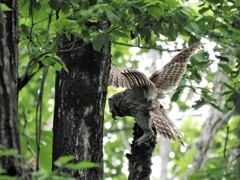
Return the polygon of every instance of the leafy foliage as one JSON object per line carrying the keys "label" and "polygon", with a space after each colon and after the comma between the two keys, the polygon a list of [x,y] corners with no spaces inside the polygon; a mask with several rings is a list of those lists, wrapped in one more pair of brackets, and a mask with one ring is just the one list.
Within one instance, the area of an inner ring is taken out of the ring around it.
{"label": "leafy foliage", "polygon": [[[121,67],[127,67],[138,68],[138,59],[144,57],[150,49],[157,49],[162,53],[165,49],[165,44],[172,44],[179,41],[184,45],[193,43],[201,38],[216,43],[211,46],[212,52],[208,52],[207,49],[202,50],[191,59],[184,77],[181,81],[179,86],[170,99],[178,104],[179,112],[192,108],[196,110],[208,105],[213,106],[224,113],[235,107],[239,107],[240,91],[240,59],[239,0],[228,1],[210,0],[201,1],[193,4],[187,1],[171,0],[135,0],[131,1],[125,0],[109,0],[89,1],[71,0],[67,1],[57,0],[42,1],[34,0],[19,0],[19,76],[35,74],[33,79],[19,92],[19,115],[22,149],[26,162],[30,162],[32,158],[36,158],[37,149],[35,124],[36,110],[42,76],[40,72],[43,66],[50,66],[44,88],[42,122],[43,128],[41,136],[40,163],[40,170],[33,173],[33,177],[37,179],[56,179],[60,178],[55,172],[51,172],[52,134],[47,125],[52,118],[54,102],[54,72],[63,70],[68,71],[66,66],[57,55],[63,51],[63,37],[71,38],[76,37],[82,39],[87,43],[92,43],[94,50],[99,51],[104,45],[112,44],[112,62]],[[129,145],[132,135],[132,125],[135,121],[131,118],[123,118],[113,121],[106,106],[105,120],[104,155],[105,179],[126,179],[126,174],[121,170],[126,166],[124,156],[129,150]],[[191,179],[216,178],[231,178],[232,174],[227,170],[230,153],[239,143],[239,117],[227,122],[216,137],[209,156],[209,160],[205,168],[191,176]],[[192,144],[200,134],[202,123],[194,121],[195,116],[191,116],[184,121],[181,128],[188,140],[189,147],[183,152],[179,151],[180,147],[177,143],[173,144],[172,150],[176,156],[170,160],[174,165],[170,168],[170,172],[177,177],[182,177],[190,167],[196,149]],[[225,99],[225,107],[219,104],[218,100],[212,97],[214,73],[214,68],[226,75],[226,88],[222,93]],[[81,169],[95,166],[94,164],[83,162],[76,164],[66,164],[67,168]],[[56,162],[61,167],[73,157],[64,157]],[[225,130],[227,126],[230,128],[227,147],[224,146],[227,134]],[[130,51],[132,47],[139,47],[138,52],[134,54]],[[117,90],[110,88],[108,94],[114,94]],[[0,7],[4,10],[9,10],[2,2]],[[1,155],[13,155],[9,152],[1,152]],[[203,80],[207,82],[205,86],[199,86]],[[226,158],[222,152],[227,148]],[[195,101],[189,104],[190,100]]]}

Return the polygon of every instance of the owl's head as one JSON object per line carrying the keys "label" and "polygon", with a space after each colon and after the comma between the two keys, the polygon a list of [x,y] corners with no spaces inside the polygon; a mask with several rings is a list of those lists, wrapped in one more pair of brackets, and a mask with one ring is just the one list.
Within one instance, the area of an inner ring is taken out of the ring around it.
{"label": "owl's head", "polygon": [[110,113],[111,113],[114,120],[116,120],[116,116],[123,117],[123,116],[119,109],[118,110],[118,106],[117,102],[119,102],[114,100],[117,98],[113,98],[116,96],[111,96],[113,97],[110,97],[108,101],[109,101],[109,105]]}

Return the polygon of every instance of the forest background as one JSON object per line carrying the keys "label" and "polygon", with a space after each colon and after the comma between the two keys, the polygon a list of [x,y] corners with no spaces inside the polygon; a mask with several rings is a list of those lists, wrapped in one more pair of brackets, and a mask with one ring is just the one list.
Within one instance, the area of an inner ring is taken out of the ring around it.
{"label": "forest background", "polygon": [[[61,178],[80,177],[72,172],[80,170],[85,171],[87,167],[97,168],[95,163],[80,162],[76,164],[72,163],[73,156],[66,156],[59,159],[62,154],[53,148],[62,145],[58,138],[53,138],[53,132],[60,131],[59,126],[65,126],[55,123],[55,129],[52,133],[53,119],[57,119],[59,111],[63,112],[64,106],[81,108],[82,104],[68,102],[64,92],[70,83],[74,83],[73,90],[79,97],[83,96],[82,102],[89,101],[94,104],[95,100],[84,100],[86,97],[98,99],[99,109],[105,106],[106,82],[110,61],[121,68],[129,68],[138,69],[149,75],[157,69],[162,67],[183,48],[199,40],[204,44],[190,60],[185,73],[176,90],[172,93],[168,93],[162,103],[165,110],[181,130],[188,145],[182,148],[179,143],[159,138],[152,158],[153,162],[151,179],[222,179],[240,179],[240,146],[239,142],[240,130],[239,118],[240,92],[240,4],[239,0],[206,0],[202,1],[158,0],[98,0],[85,1],[75,0],[51,0],[45,1],[31,0],[7,1],[0,0],[0,21],[2,29],[6,28],[6,32],[1,31],[1,39],[7,42],[1,41],[1,46],[8,49],[1,48],[1,53],[9,51],[9,57],[15,53],[15,63],[9,65],[13,74],[14,103],[18,98],[18,104],[14,107],[17,119],[6,113],[10,117],[11,127],[16,126],[11,137],[18,136],[19,140],[3,135],[8,129],[2,130],[5,126],[4,115],[4,102],[8,101],[6,94],[1,93],[1,139],[0,153],[2,165],[0,173],[5,173],[4,162],[9,157],[23,160],[26,167],[32,167],[31,177],[38,179],[49,179],[60,178],[58,170],[52,172],[52,166],[69,169],[72,175],[61,174]],[[99,129],[90,132],[99,135],[99,150],[103,145],[103,168],[104,174],[103,179],[127,179],[128,173],[127,159],[125,155],[131,151],[130,145],[132,138],[134,119],[129,117],[121,118],[114,121],[109,113],[107,102],[104,114],[104,121],[100,112],[100,126],[88,125]],[[91,76],[87,76],[94,86],[99,85],[97,81],[105,82],[101,94],[81,94],[81,84],[85,80],[78,77],[74,80],[68,78],[74,71],[80,76],[80,70],[76,70],[78,66],[86,66],[99,80]],[[119,89],[108,88],[107,97],[119,91]],[[1,87],[9,85],[11,80],[2,78]],[[19,37],[19,41],[9,41],[9,34]],[[73,60],[77,57],[81,57],[85,61],[78,64]],[[5,70],[1,67],[2,77],[8,77]],[[11,178],[8,171],[2,178]],[[19,162],[14,161],[14,166],[19,167]],[[82,135],[74,132],[71,136],[78,136]],[[80,148],[76,144],[72,144],[75,149]],[[85,114],[78,113],[77,119]],[[78,109],[72,111],[74,117]],[[65,82],[64,87],[58,82]],[[28,173],[20,175],[28,177]],[[63,139],[68,135],[63,133]]]}

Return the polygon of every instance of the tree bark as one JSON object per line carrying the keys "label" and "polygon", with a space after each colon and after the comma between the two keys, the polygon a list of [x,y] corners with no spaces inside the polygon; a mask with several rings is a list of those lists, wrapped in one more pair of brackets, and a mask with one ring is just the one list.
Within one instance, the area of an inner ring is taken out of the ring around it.
{"label": "tree bark", "polygon": [[[104,109],[107,91],[107,84],[110,67],[110,47],[105,47],[99,52],[94,51],[91,44],[86,44],[83,42],[78,40],[73,47],[67,45],[66,49],[74,48],[79,48],[78,50],[67,52],[60,54],[62,60],[66,63],[69,73],[62,71],[57,73],[56,78],[55,108],[54,113],[53,136],[53,162],[61,156],[68,155],[72,155],[76,158],[75,162],[88,161],[99,164],[99,167],[85,170],[79,170],[59,169],[60,172],[66,172],[78,179],[85,180],[93,179],[99,180],[103,179],[103,148],[102,144],[103,134],[103,127]],[[64,45],[66,45],[74,41],[75,40],[69,41],[65,40]],[[53,165],[53,170],[57,167]]]}
{"label": "tree bark", "polygon": [[137,140],[143,135],[143,130],[139,127],[137,123],[134,124],[133,132],[134,138],[133,136],[133,141],[131,145],[131,154],[127,154],[126,157],[128,158],[129,162],[129,173],[128,180],[150,180],[150,176],[152,171],[151,168],[152,162],[151,160],[154,149],[156,145],[156,133],[157,135],[155,128],[153,128],[154,132],[154,136],[138,147],[136,141]]}
{"label": "tree bark", "polygon": [[[20,154],[20,142],[18,128],[18,121],[17,117],[18,107],[17,79],[18,73],[17,67],[18,61],[18,53],[17,49],[18,41],[18,9],[17,2],[13,0],[1,0],[0,3],[5,3],[11,10],[4,13],[0,10],[0,130],[0,145],[1,151],[6,151],[11,149],[16,150],[17,154]],[[12,156],[4,156],[0,158],[0,166],[5,170],[5,174],[10,176],[21,175],[22,173],[20,165],[15,165],[20,163],[20,159],[16,159]]]}

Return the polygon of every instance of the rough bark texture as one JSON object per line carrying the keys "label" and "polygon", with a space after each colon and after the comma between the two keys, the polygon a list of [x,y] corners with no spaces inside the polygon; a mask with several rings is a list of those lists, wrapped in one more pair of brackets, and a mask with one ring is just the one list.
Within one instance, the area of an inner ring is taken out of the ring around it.
{"label": "rough bark texture", "polygon": [[137,146],[136,140],[137,140],[143,135],[143,131],[135,122],[133,130],[135,132],[133,133],[134,137],[133,143],[131,145],[131,154],[127,154],[126,157],[128,158],[129,162],[129,173],[128,180],[150,180],[150,176],[152,171],[151,168],[152,163],[151,158],[152,158],[152,154],[156,145],[156,131],[154,127],[153,131],[154,129],[154,136],[141,145],[139,146]]}
{"label": "rough bark texture", "polygon": [[[208,154],[209,150],[218,131],[222,126],[224,123],[228,121],[230,117],[234,114],[235,110],[234,109],[230,111],[226,114],[224,115],[219,111],[213,107],[211,107],[209,116],[205,123],[204,127],[196,145],[197,151],[196,151],[192,165],[193,165],[191,169],[187,172],[186,177],[187,177],[195,172],[195,171],[200,170],[204,168],[208,158]],[[226,76],[219,71],[215,74],[215,79],[213,93],[214,98],[218,100],[220,107],[223,107],[224,103],[224,97],[222,96],[222,92],[224,92],[225,87],[224,83],[226,80]]]}
{"label": "rough bark texture", "polygon": [[[13,10],[4,13],[0,11],[0,142],[1,150],[5,151],[6,150],[13,149],[20,153],[20,144],[18,128],[17,110],[18,108],[17,99],[18,101],[17,84],[17,75],[18,77],[17,68],[17,43],[18,45],[17,22],[18,17],[17,10],[17,3],[13,0],[7,0],[3,1],[1,0],[0,3],[4,3]],[[20,162],[9,155],[8,157],[0,157],[0,166],[6,171],[6,175],[10,175],[13,176],[21,174],[20,165],[16,166],[16,164]]]}
{"label": "rough bark texture", "polygon": [[[81,47],[80,49],[60,54],[61,57],[66,64],[69,71],[69,73],[62,71],[56,74],[56,87],[54,120],[53,129],[53,162],[61,156],[68,155],[74,155],[76,159],[76,162],[83,161],[89,161],[99,164],[99,168],[95,168],[75,171],[66,169],[61,169],[60,171],[69,173],[77,179],[86,180],[99,180],[103,179],[103,149],[102,145],[103,131],[103,125],[104,109],[107,91],[107,83],[110,66],[110,48],[108,47],[104,48],[99,52],[94,51],[91,44],[85,44],[80,41],[73,46],[67,46],[66,49]],[[66,44],[71,43],[68,41],[63,43]],[[54,165],[52,169],[57,169]]]}

